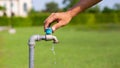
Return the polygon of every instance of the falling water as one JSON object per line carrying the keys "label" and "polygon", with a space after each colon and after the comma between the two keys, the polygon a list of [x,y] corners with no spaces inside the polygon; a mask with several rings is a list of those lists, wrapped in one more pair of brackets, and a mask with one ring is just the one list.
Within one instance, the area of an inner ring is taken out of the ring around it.
{"label": "falling water", "polygon": [[55,48],[55,44],[52,44],[52,46],[51,50],[54,56],[54,64],[56,64],[56,57]]}

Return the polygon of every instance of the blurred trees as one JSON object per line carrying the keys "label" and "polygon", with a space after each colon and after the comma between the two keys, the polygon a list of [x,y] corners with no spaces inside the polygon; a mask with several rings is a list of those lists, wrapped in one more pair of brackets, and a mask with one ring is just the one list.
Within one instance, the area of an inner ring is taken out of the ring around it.
{"label": "blurred trees", "polygon": [[115,10],[110,8],[106,6],[104,7],[102,12],[105,13],[110,13],[115,12],[113,11]]}
{"label": "blurred trees", "polygon": [[116,3],[114,6],[114,10],[117,12],[120,12],[120,3]]}
{"label": "blurred trees", "polygon": [[116,3],[113,7],[113,8],[108,7],[106,6],[104,7],[102,12],[105,13],[112,13],[116,12],[120,13],[120,4],[118,3]]}
{"label": "blurred trees", "polygon": [[[114,25],[112,24],[119,25],[120,25],[120,18],[119,20],[120,14],[120,4],[116,3],[118,4],[115,4],[113,8],[111,6],[111,8],[106,6],[101,8],[99,5],[94,6],[88,9],[84,12],[78,15],[74,18],[73,18],[71,22],[75,22],[70,24],[73,25],[78,25],[76,24],[84,25],[88,27],[95,27],[96,29],[97,25],[101,25],[105,24],[105,28],[107,23],[107,26],[114,27]],[[58,5],[57,3],[52,1],[53,2],[46,3],[45,7],[46,6],[47,7],[43,10],[41,11],[43,12],[37,11],[36,12],[33,8],[29,13],[29,16],[26,18],[18,17],[14,17],[13,20],[14,23],[12,24],[16,27],[23,26],[37,26],[42,25],[43,27],[43,23],[46,18],[50,15],[50,13],[54,12],[61,11],[61,10]],[[63,8],[61,9],[66,10],[70,8],[78,2],[80,0],[64,0],[63,3],[63,4],[67,5]],[[4,17],[0,17],[0,26],[3,26],[8,25],[9,21],[10,23],[10,18]],[[3,7],[0,7],[0,9],[4,10],[3,9]]]}
{"label": "blurred trees", "polygon": [[0,10],[5,10],[5,7],[0,6]]}
{"label": "blurred trees", "polygon": [[116,10],[120,10],[120,4],[118,3],[117,2],[114,6],[114,7]]}
{"label": "blurred trees", "polygon": [[63,0],[63,4],[65,4],[66,5],[64,9],[65,10],[69,9],[70,8],[76,4],[79,0]]}
{"label": "blurred trees", "polygon": [[[85,12],[90,13],[107,13],[120,12],[120,3],[116,3],[113,8],[108,7],[106,6],[102,9],[99,8],[101,7],[97,5],[97,6],[92,7],[85,11]],[[78,2],[80,1],[78,0],[63,0],[63,4],[67,5],[64,7],[66,8],[63,8],[65,11],[73,6]]]}
{"label": "blurred trees", "polygon": [[[76,3],[80,1],[81,0],[63,0],[63,4],[65,4],[67,6],[63,9],[66,10],[70,8],[76,4]],[[85,12],[92,13],[99,13],[100,12],[100,8],[97,4],[97,6],[95,6],[91,8],[90,8]]]}
{"label": "blurred trees", "polygon": [[53,2],[46,3],[45,7],[46,5],[46,9],[42,11],[49,12],[55,12],[59,11],[59,7],[57,3],[52,1]]}
{"label": "blurred trees", "polygon": [[85,12],[92,13],[100,13],[101,12],[100,7],[101,6],[97,5],[95,6],[94,6],[85,11]]}

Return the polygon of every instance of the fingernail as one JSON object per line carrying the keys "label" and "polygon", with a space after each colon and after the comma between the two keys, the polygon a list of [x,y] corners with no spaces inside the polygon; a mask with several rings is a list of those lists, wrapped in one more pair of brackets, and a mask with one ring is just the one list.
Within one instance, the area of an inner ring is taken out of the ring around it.
{"label": "fingernail", "polygon": [[52,27],[53,33],[55,31],[55,27]]}

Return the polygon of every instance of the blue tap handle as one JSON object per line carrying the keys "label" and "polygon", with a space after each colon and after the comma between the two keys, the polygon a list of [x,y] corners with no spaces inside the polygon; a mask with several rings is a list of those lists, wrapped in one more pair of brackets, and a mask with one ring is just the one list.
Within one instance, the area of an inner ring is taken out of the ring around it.
{"label": "blue tap handle", "polygon": [[52,33],[52,29],[50,28],[49,28],[45,29],[46,36],[47,35],[53,34]]}

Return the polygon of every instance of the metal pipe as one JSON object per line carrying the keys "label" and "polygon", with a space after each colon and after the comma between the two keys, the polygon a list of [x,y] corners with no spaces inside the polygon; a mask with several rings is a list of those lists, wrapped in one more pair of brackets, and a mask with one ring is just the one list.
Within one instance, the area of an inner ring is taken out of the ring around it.
{"label": "metal pipe", "polygon": [[29,46],[29,68],[34,68],[34,46]]}
{"label": "metal pipe", "polygon": [[29,68],[34,68],[34,52],[35,42],[38,41],[43,40],[48,41],[53,40],[53,43],[58,43],[58,41],[56,37],[52,35],[34,35],[31,37],[30,38],[28,42],[29,48]]}

